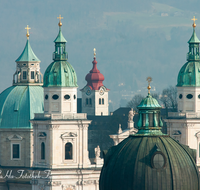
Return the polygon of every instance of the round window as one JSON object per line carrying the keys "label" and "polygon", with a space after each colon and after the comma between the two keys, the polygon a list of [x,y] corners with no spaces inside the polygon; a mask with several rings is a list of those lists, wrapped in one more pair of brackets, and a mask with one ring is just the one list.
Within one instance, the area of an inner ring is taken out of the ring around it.
{"label": "round window", "polygon": [[198,96],[199,100],[200,98],[200,93]]}
{"label": "round window", "polygon": [[56,94],[55,94],[51,97],[55,100],[56,100],[60,97]]}
{"label": "round window", "polygon": [[188,94],[186,97],[189,99],[192,99],[193,97],[193,95],[192,94]]}
{"label": "round window", "polygon": [[74,99],[76,99],[76,95],[74,95]]}
{"label": "round window", "polygon": [[45,99],[47,100],[48,99],[48,95],[45,95]]}
{"label": "round window", "polygon": [[69,95],[65,95],[64,98],[68,100],[69,98],[70,100],[70,96]]}
{"label": "round window", "polygon": [[183,99],[181,98],[183,97],[181,93],[179,96],[179,99]]}
{"label": "round window", "polygon": [[159,169],[163,168],[165,165],[165,160],[164,155],[160,153],[156,153],[156,155],[155,153],[152,159],[152,163],[154,168]]}

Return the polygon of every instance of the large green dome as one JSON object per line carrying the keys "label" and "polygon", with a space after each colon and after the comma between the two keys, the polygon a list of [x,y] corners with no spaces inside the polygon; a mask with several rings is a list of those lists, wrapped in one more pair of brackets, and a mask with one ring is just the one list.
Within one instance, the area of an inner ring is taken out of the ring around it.
{"label": "large green dome", "polygon": [[12,86],[3,91],[0,95],[0,128],[31,128],[32,126],[29,120],[34,118],[34,113],[43,113],[44,107],[43,88],[40,86],[23,85],[25,86]]}
{"label": "large green dome", "polygon": [[195,29],[194,28],[193,33],[189,41],[188,40],[189,46],[189,51],[187,55],[187,60],[188,62],[183,65],[179,72],[177,80],[177,86],[200,86],[200,63],[199,48],[199,44],[200,42],[197,36],[196,35]]}
{"label": "large green dome", "polygon": [[59,25],[59,31],[58,35],[54,41],[55,43],[55,50],[53,54],[53,59],[55,61],[51,63],[46,70],[44,76],[44,87],[56,87],[54,86],[63,87],[78,87],[77,82],[77,78],[75,70],[69,62],[67,62],[68,58],[68,54],[66,51],[66,42],[67,42],[62,34],[61,27],[61,25]]}
{"label": "large green dome", "polygon": [[119,144],[111,148],[106,155],[104,161],[104,165],[101,172],[100,179],[100,190],[170,190],[199,190],[200,188],[199,172],[195,164],[194,158],[192,157],[193,151],[187,147],[179,144],[178,142],[170,137],[162,136],[150,136],[146,137],[142,136],[134,136],[134,135],[127,138]]}
{"label": "large green dome", "polygon": [[44,76],[44,87],[58,86],[61,87],[77,87],[77,78],[76,73],[74,69],[69,62],[65,61],[55,61],[50,64],[46,70]]}
{"label": "large green dome", "polygon": [[[200,185],[199,172],[195,162],[196,152],[188,147],[179,143],[175,140],[167,135],[161,132],[162,123],[160,115],[160,111],[161,107],[156,100],[151,97],[149,89],[148,97],[144,98],[138,107],[139,111],[139,119],[137,124],[138,128],[138,133],[131,135],[116,146],[114,146],[108,151],[104,157],[104,164],[101,172],[99,186],[100,190],[200,190]],[[150,84],[147,88],[150,89]]]}

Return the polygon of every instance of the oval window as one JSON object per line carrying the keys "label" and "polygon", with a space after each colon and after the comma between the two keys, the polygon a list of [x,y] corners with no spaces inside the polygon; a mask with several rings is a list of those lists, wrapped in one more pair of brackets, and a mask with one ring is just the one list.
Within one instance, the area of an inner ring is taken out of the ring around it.
{"label": "oval window", "polygon": [[154,168],[159,169],[163,168],[165,165],[165,160],[164,155],[161,154],[161,153],[157,153],[153,156],[152,163]]}
{"label": "oval window", "polygon": [[60,97],[56,94],[55,94],[51,97],[55,100],[56,100]]}
{"label": "oval window", "polygon": [[179,96],[179,99],[183,99],[181,98],[183,97],[181,93]]}
{"label": "oval window", "polygon": [[192,99],[193,97],[193,95],[192,94],[188,94],[186,97],[189,99]]}
{"label": "oval window", "polygon": [[45,99],[47,100],[48,99],[48,95],[45,95]]}
{"label": "oval window", "polygon": [[70,100],[70,96],[69,95],[65,95],[64,98],[68,100],[69,98]]}
{"label": "oval window", "polygon": [[76,95],[74,95],[74,99],[76,99]]}
{"label": "oval window", "polygon": [[199,100],[200,98],[200,93],[198,96]]}

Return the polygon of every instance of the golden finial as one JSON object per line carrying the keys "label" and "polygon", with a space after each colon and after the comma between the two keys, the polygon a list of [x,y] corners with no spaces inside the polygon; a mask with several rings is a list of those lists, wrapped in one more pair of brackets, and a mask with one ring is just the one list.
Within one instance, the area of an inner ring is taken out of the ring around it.
{"label": "golden finial", "polygon": [[60,20],[59,21],[58,26],[61,27],[62,26],[61,19],[63,19],[63,16],[62,18],[60,14],[59,17],[56,18]]}
{"label": "golden finial", "polygon": [[148,94],[150,94],[150,90],[151,88],[150,84],[152,80],[152,78],[151,77],[147,77],[148,85],[147,90],[148,88]]}
{"label": "golden finial", "polygon": [[94,53],[94,57],[96,57],[96,48],[93,49]]}
{"label": "golden finial", "polygon": [[29,28],[28,24],[26,28],[25,28],[27,31],[27,35],[26,33],[27,39],[29,39],[30,33],[29,35],[29,30],[32,28]]}
{"label": "golden finial", "polygon": [[198,19],[195,18],[195,16],[190,20],[193,20],[193,25],[192,25],[194,29],[196,27],[196,23],[194,22]]}

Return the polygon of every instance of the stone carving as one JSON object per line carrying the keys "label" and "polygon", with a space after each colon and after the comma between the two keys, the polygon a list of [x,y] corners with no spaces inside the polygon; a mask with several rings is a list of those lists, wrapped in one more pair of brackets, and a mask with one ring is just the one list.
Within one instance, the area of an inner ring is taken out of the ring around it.
{"label": "stone carving", "polygon": [[19,135],[14,134],[16,135],[11,135],[7,138],[11,141],[14,140],[18,140],[18,141],[23,139],[24,138]]}
{"label": "stone carving", "polygon": [[61,181],[45,181],[45,185],[48,186],[60,186],[61,185]]}
{"label": "stone carving", "polygon": [[44,132],[39,132],[38,135],[39,138],[46,138],[46,133]]}
{"label": "stone carving", "polygon": [[121,124],[119,124],[118,134],[122,133]]}
{"label": "stone carving", "polygon": [[89,180],[87,181],[83,180],[81,181],[77,181],[77,185],[85,185],[94,184],[98,184],[99,182],[99,180]]}
{"label": "stone carving", "polygon": [[129,110],[128,120],[129,122],[133,121],[133,118],[135,114],[133,110],[133,108],[131,108],[130,112]]}
{"label": "stone carving", "polygon": [[95,157],[96,159],[100,158],[100,151],[101,153],[100,149],[99,144],[95,149]]}
{"label": "stone carving", "polygon": [[62,140],[63,139],[71,137],[77,137],[77,133],[69,132],[67,132],[61,135]]}
{"label": "stone carving", "polygon": [[73,185],[62,185],[62,189],[65,190],[75,190],[75,186]]}

